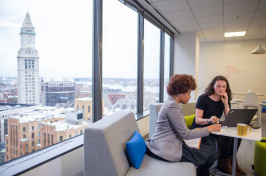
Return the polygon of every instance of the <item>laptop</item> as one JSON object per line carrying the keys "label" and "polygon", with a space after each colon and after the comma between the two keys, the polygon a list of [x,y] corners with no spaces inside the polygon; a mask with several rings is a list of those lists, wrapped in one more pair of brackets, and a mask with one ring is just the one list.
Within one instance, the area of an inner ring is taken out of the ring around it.
{"label": "laptop", "polygon": [[221,122],[222,126],[233,127],[237,127],[237,123],[241,123],[249,125],[252,120],[258,109],[230,109],[227,116],[223,122]]}

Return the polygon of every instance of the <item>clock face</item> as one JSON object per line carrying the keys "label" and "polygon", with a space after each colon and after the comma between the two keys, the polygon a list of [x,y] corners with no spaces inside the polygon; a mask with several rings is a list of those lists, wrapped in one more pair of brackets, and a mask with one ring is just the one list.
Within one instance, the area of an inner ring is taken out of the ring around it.
{"label": "clock face", "polygon": [[32,41],[32,37],[28,36],[26,38],[27,42],[31,42]]}

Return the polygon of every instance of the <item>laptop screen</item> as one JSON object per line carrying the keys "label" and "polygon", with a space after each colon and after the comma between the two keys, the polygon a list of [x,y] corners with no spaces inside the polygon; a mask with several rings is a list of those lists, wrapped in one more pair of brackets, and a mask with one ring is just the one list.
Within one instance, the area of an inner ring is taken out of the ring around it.
{"label": "laptop screen", "polygon": [[258,109],[230,109],[227,116],[222,124],[222,126],[233,127],[237,127],[237,123],[241,123],[249,125],[252,120]]}

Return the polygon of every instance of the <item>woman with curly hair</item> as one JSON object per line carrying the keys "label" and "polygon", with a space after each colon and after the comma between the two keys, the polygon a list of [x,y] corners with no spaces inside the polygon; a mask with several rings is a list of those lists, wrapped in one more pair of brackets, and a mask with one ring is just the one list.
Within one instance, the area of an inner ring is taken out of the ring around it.
{"label": "woman with curly hair", "polygon": [[218,154],[216,150],[214,141],[211,137],[202,139],[201,144],[199,149],[189,148],[183,140],[184,139],[192,139],[201,137],[208,136],[210,132],[221,131],[221,125],[219,124],[211,125],[207,127],[192,130],[188,129],[186,125],[185,120],[182,109],[179,103],[187,104],[191,97],[190,92],[196,89],[196,84],[195,80],[191,75],[181,74],[177,74],[170,78],[167,88],[167,93],[169,94],[169,98],[165,101],[160,110],[158,120],[156,124],[156,129],[154,134],[151,138],[146,141],[147,149],[147,154],[158,159],[174,162],[190,162],[197,166],[197,175],[200,176],[209,176],[209,169],[212,165],[218,158]]}
{"label": "woman with curly hair", "polygon": [[[195,128],[199,128],[206,127],[209,125],[218,123],[219,120],[223,113],[225,117],[226,117],[230,109],[230,102],[232,99],[232,95],[229,83],[227,79],[223,76],[220,75],[213,78],[213,79],[205,90],[205,93],[198,98],[196,106],[196,116],[192,124],[191,129]],[[218,169],[228,174],[232,174],[232,168],[233,144],[233,138],[224,136],[216,136],[220,141],[220,155],[218,165]],[[244,175],[247,173],[243,169],[242,170],[237,163],[236,170],[236,176]],[[238,145],[238,149],[242,140],[239,138]]]}

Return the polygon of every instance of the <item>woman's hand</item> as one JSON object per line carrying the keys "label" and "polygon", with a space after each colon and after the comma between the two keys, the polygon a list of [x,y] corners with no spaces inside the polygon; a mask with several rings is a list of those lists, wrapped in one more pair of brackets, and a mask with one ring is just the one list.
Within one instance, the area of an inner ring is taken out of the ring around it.
{"label": "woman's hand", "polygon": [[221,99],[224,105],[228,105],[228,95],[226,91],[221,97]]}
{"label": "woman's hand", "polygon": [[211,121],[215,124],[217,124],[218,120],[219,119],[215,116],[213,116],[208,120]]}
{"label": "woman's hand", "polygon": [[221,131],[221,124],[217,124],[208,126],[207,127],[210,133],[211,132],[217,132]]}

